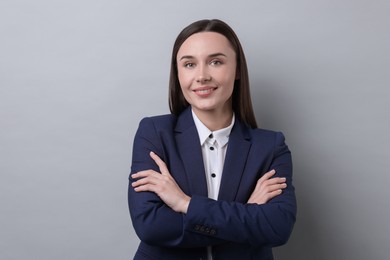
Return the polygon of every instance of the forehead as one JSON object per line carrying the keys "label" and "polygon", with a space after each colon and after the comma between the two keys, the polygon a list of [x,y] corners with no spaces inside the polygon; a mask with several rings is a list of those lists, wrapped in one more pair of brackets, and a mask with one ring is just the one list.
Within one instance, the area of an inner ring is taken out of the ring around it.
{"label": "forehead", "polygon": [[196,33],[187,38],[183,43],[179,49],[177,56],[188,55],[195,56],[202,55],[206,55],[214,53],[223,53],[227,55],[235,54],[235,53],[228,39],[223,35],[219,33],[213,32],[199,32],[201,33]]}

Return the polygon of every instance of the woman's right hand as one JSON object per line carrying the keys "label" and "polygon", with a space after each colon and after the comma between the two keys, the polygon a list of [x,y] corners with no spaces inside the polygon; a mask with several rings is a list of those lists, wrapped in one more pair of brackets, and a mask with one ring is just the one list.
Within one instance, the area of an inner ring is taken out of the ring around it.
{"label": "woman's right hand", "polygon": [[281,194],[283,189],[287,187],[286,180],[286,178],[282,177],[278,177],[272,178],[272,176],[274,176],[276,172],[275,170],[271,170],[263,175],[257,182],[256,186],[249,199],[247,203],[250,204],[264,204],[266,203],[273,198]]}
{"label": "woman's right hand", "polygon": [[171,175],[165,163],[158,155],[153,152],[150,152],[150,156],[155,162],[158,166],[160,170],[161,174],[153,170],[148,170],[142,171],[132,174],[132,178],[139,179],[132,183],[132,186],[136,192],[150,191],[155,193],[171,208],[176,212],[187,213],[188,206],[191,198],[184,193]]}

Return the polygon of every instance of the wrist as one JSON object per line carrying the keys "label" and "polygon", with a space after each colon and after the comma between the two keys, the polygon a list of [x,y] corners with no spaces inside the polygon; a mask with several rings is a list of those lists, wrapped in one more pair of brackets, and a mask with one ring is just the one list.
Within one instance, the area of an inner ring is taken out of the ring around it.
{"label": "wrist", "polygon": [[189,196],[185,196],[183,199],[183,200],[181,204],[181,208],[180,206],[179,212],[186,214],[188,210],[189,205],[191,198]]}

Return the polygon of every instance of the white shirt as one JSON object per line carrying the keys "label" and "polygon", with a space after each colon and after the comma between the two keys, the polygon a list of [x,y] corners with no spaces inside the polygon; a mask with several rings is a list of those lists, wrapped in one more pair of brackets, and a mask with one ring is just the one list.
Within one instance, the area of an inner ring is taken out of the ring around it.
{"label": "white shirt", "polygon": [[231,124],[227,127],[213,132],[206,127],[200,120],[192,110],[194,120],[199,136],[205,169],[208,192],[208,197],[217,200],[221,181],[222,177],[223,167],[227,149],[229,137],[232,128],[234,124],[235,118],[234,113],[233,115]]}
{"label": "white shirt", "polygon": [[[192,110],[193,117],[199,136],[203,159],[206,177],[208,193],[208,197],[212,199],[217,200],[219,192],[220,185],[222,177],[223,168],[230,134],[235,121],[235,117],[233,113],[233,115],[231,124],[227,127],[213,132],[206,127],[200,120]],[[211,247],[208,247],[208,259],[212,259]]]}

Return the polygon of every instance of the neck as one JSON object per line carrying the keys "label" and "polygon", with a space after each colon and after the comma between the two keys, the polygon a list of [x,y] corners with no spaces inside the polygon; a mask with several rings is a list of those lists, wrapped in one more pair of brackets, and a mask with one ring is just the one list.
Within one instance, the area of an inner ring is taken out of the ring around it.
{"label": "neck", "polygon": [[233,111],[232,110],[226,111],[219,111],[221,112],[213,111],[202,111],[196,110],[194,109],[193,111],[199,119],[209,130],[214,131],[228,127],[231,123],[233,115]]}

